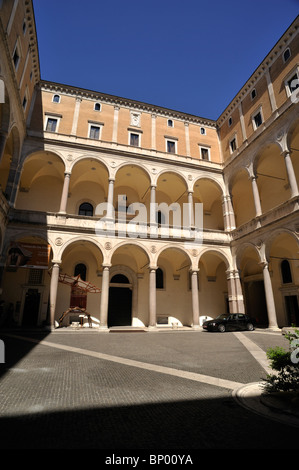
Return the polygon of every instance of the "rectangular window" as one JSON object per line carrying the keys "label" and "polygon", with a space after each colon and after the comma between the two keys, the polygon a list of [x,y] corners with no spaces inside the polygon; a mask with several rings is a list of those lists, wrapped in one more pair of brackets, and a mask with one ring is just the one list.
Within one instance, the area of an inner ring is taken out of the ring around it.
{"label": "rectangular window", "polygon": [[299,82],[297,73],[296,73],[291,77],[292,78],[288,80],[287,85],[288,83],[289,92],[292,93],[299,87]]}
{"label": "rectangular window", "polygon": [[47,120],[46,129],[46,131],[51,132],[55,132],[57,130],[57,126],[58,120],[54,118],[50,118],[50,116]]}
{"label": "rectangular window", "polygon": [[130,133],[130,145],[133,146],[138,147],[139,145],[139,134]]}
{"label": "rectangular window", "polygon": [[99,140],[100,134],[100,127],[98,126],[90,125],[89,136],[89,138],[97,140]]}
{"label": "rectangular window", "polygon": [[236,149],[237,147],[236,141],[236,138],[233,138],[230,142],[230,150],[232,154]]}
{"label": "rectangular window", "polygon": [[262,123],[262,117],[260,111],[258,114],[254,116],[254,119],[256,127],[259,127]]}
{"label": "rectangular window", "polygon": [[170,153],[174,153],[172,154],[176,153],[176,146],[174,141],[167,140],[167,152]]}
{"label": "rectangular window", "polygon": [[200,150],[200,156],[202,160],[206,160],[209,161],[210,159],[210,155],[209,148],[207,148],[201,147]]}

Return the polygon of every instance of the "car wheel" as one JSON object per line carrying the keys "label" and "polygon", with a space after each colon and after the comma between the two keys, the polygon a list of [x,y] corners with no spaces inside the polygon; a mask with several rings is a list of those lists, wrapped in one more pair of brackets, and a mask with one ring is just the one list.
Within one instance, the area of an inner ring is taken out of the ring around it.
{"label": "car wheel", "polygon": [[221,323],[218,327],[218,331],[221,332],[225,332],[225,326],[222,324]]}
{"label": "car wheel", "polygon": [[249,331],[253,331],[254,329],[254,327],[252,323],[248,323],[246,326],[246,329]]}

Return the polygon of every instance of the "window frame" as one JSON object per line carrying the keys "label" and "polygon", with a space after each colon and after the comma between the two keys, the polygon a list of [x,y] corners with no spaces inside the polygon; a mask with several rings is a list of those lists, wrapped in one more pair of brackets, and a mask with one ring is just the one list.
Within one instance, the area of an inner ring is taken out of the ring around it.
{"label": "window frame", "polygon": [[293,81],[295,76],[296,76],[295,80],[297,79],[299,82],[299,65],[297,64],[288,74],[285,78],[284,81],[285,88],[287,96],[287,98],[291,97],[298,87],[291,91],[290,86],[290,82]]}
{"label": "window frame", "polygon": [[[18,69],[21,61],[22,55],[22,51],[20,43],[19,36],[16,41],[14,49],[13,48],[12,60],[14,67],[15,71],[17,72]],[[15,55],[17,52],[17,63],[15,60]]]}
{"label": "window frame", "polygon": [[[59,126],[60,122],[61,116],[57,116],[52,114],[47,114],[45,117],[44,130],[45,132],[58,133]],[[55,130],[49,130],[48,127],[48,123],[52,118],[53,122],[55,119],[56,123]]]}
{"label": "window frame", "polygon": [[[137,148],[141,147],[141,133],[134,131],[129,131],[128,140],[128,144],[129,146]],[[132,144],[132,136],[134,136],[138,138],[138,143],[136,146],[133,142]]]}
{"label": "window frame", "polygon": [[[237,136],[235,133],[229,140],[229,144],[230,154],[232,154],[237,150],[238,146],[237,140]],[[232,145],[233,142],[235,142],[234,146],[236,147],[233,150]]]}
{"label": "window frame", "polygon": [[[91,122],[89,122],[88,125],[88,133],[87,137],[92,140],[101,140],[102,130],[103,125],[99,123]],[[91,134],[92,128],[97,129],[98,129],[99,133],[98,137],[91,136]]]}
{"label": "window frame", "polygon": [[[200,159],[203,161],[211,161],[211,157],[210,148],[209,146],[204,146],[200,144],[199,145]],[[202,153],[203,149],[205,151],[207,151],[208,158],[204,158],[202,157]]]}
{"label": "window frame", "polygon": [[[61,96],[59,94],[55,93],[54,95],[53,93],[52,102],[55,103],[59,104],[61,101]],[[55,99],[57,96],[58,100],[58,101]]]}
{"label": "window frame", "polygon": [[174,128],[174,123],[173,119],[169,119],[171,118],[167,119],[167,127]]}
{"label": "window frame", "polygon": [[[292,54],[291,55],[291,51],[290,47],[288,47],[283,51],[282,56],[284,65],[289,59],[290,59]],[[288,51],[289,53],[289,54],[287,58],[285,58],[285,55]]]}
{"label": "window frame", "polygon": [[[102,106],[100,102],[95,102],[94,105],[94,111],[99,112],[103,111],[102,110]],[[96,106],[99,106],[99,109],[96,109]]]}
{"label": "window frame", "polygon": [[[177,154],[177,139],[172,138],[168,137],[165,137],[165,141],[166,153],[173,155]],[[174,152],[168,150],[169,143],[170,144],[172,144],[174,149]]]}
{"label": "window frame", "polygon": [[[261,127],[264,122],[264,119],[262,110],[262,106],[260,106],[256,111],[252,113],[251,118],[252,123],[253,127],[254,132],[255,131]],[[257,124],[256,119],[259,114],[261,118],[261,120],[260,124]]]}

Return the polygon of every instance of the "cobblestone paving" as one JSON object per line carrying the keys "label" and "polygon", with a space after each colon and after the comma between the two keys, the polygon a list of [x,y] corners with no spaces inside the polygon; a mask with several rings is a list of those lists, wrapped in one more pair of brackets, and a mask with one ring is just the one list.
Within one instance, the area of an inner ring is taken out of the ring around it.
{"label": "cobblestone paving", "polygon": [[[255,449],[294,448],[294,438],[298,439],[298,430],[257,415],[239,406],[233,398],[231,389],[160,372],[146,369],[149,364],[223,379],[243,384],[260,381],[265,372],[232,332],[223,335],[201,332],[117,333],[82,332],[78,331],[67,333],[58,331],[43,337],[27,334],[37,342],[32,342],[10,336],[0,335],[5,342],[5,364],[0,364],[0,429],[2,449],[27,448],[66,449],[183,449],[250,448]],[[249,331],[247,335],[263,349],[275,345],[287,346],[286,340],[280,335],[261,334]],[[140,366],[136,367],[88,355],[93,352],[139,361]],[[86,354],[68,350],[72,347],[84,350]]]}

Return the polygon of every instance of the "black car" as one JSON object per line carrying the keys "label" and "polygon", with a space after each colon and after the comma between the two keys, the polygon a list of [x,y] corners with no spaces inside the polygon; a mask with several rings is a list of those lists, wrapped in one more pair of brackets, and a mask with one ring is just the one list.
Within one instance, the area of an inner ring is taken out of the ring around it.
{"label": "black car", "polygon": [[224,314],[220,315],[214,319],[204,322],[202,326],[204,330],[211,331],[216,331],[223,332],[228,331],[247,330],[251,331],[254,330],[255,321],[250,317],[245,314],[237,313],[235,314]]}

